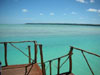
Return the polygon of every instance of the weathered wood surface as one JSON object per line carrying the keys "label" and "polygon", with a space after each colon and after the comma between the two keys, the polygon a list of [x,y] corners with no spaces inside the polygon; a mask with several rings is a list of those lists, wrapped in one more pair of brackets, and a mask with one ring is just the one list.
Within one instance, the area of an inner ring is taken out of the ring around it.
{"label": "weathered wood surface", "polygon": [[[23,64],[25,65],[13,65],[5,67],[2,68],[2,74],[0,75],[25,75],[25,66],[28,64]],[[31,70],[29,74],[30,75],[42,75],[42,72],[39,66],[37,65],[39,64],[34,64],[34,65]],[[29,66],[27,70],[29,70],[31,66]]]}
{"label": "weathered wood surface", "polygon": [[7,43],[4,43],[5,55],[5,66],[8,66],[7,59]]}
{"label": "weathered wood surface", "polygon": [[60,58],[58,58],[58,67],[57,71],[58,69],[57,75],[61,74],[60,73]]}
{"label": "weathered wood surface", "polygon": [[31,63],[31,53],[30,46],[28,46],[28,50],[29,56],[29,63]]}
{"label": "weathered wood surface", "polygon": [[100,57],[100,55],[94,54],[96,53],[88,52],[88,50],[84,50],[82,49],[71,46],[72,47],[73,47],[73,49],[77,50],[88,53],[89,54],[99,57]]}
{"label": "weathered wood surface", "polygon": [[0,42],[0,44],[9,43],[19,43],[30,42],[36,42],[34,41],[17,41],[13,42]]}
{"label": "weathered wood surface", "polygon": [[43,57],[42,48],[42,44],[39,45],[40,51],[41,61],[42,71],[43,75],[46,75],[45,69],[45,65],[43,61]]}
{"label": "weathered wood surface", "polygon": [[35,55],[34,53],[35,57],[34,55],[35,59],[35,63],[37,63],[37,42],[34,42],[34,51]]}

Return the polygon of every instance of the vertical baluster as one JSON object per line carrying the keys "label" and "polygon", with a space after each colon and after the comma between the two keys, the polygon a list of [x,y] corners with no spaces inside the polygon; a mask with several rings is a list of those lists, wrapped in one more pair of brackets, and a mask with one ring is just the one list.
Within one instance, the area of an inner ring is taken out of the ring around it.
{"label": "vertical baluster", "polygon": [[52,72],[51,61],[49,61],[50,71],[50,75],[52,75]]}
{"label": "vertical baluster", "polygon": [[29,56],[29,63],[31,63],[31,55],[30,46],[28,46],[28,50]]}
{"label": "vertical baluster", "polygon": [[58,58],[58,73],[57,74],[59,75],[60,73],[60,58]]}
{"label": "vertical baluster", "polygon": [[72,70],[72,55],[73,47],[70,47],[69,58],[69,71],[71,74]]}
{"label": "vertical baluster", "polygon": [[35,57],[34,55],[35,59],[35,63],[37,63],[37,44],[35,40],[34,44],[34,48],[35,52],[34,51],[35,55]]}
{"label": "vertical baluster", "polygon": [[4,45],[5,55],[5,66],[8,66],[7,59],[7,43],[5,41]]}
{"label": "vertical baluster", "polygon": [[40,44],[39,46],[40,50],[41,62],[42,67],[42,71],[43,75],[46,75],[45,68],[43,61],[43,56],[42,49],[42,45]]}

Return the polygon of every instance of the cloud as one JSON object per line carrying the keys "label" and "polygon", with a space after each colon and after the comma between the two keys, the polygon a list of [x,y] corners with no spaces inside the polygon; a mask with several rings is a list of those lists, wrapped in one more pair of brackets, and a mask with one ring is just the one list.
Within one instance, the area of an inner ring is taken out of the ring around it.
{"label": "cloud", "polygon": [[90,0],[90,3],[94,3],[95,1],[94,0]]}
{"label": "cloud", "polygon": [[26,9],[22,9],[22,12],[28,12],[28,10]]}
{"label": "cloud", "polygon": [[99,13],[100,15],[100,9],[96,9],[90,8],[86,11],[91,12]]}
{"label": "cloud", "polygon": [[71,14],[78,14],[75,12],[71,12]]}
{"label": "cloud", "polygon": [[88,3],[84,0],[76,0],[77,2],[84,3]]}
{"label": "cloud", "polygon": [[88,11],[91,12],[97,12],[97,9],[89,8]]}
{"label": "cloud", "polygon": [[51,16],[56,15],[54,13],[50,13]]}
{"label": "cloud", "polygon": [[40,16],[43,16],[45,14],[41,13],[40,12]]}

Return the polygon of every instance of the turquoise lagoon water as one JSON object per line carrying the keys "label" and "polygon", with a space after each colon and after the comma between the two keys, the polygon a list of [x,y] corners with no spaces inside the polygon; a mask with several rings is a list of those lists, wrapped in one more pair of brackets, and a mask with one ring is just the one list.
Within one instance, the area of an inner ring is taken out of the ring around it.
{"label": "turquoise lagoon water", "polygon": [[[73,46],[84,49],[86,50],[100,55],[100,27],[98,26],[83,26],[65,25],[33,25],[15,24],[10,25],[8,24],[1,24],[0,27],[0,42],[3,41],[20,41],[31,40],[35,40],[39,43],[43,44],[43,51],[44,61],[46,61],[63,55],[67,54],[70,48],[70,46]],[[82,55],[80,51],[78,51],[74,50],[72,58],[73,60],[73,68],[72,72],[76,75],[92,75]],[[24,55],[14,48],[9,44],[8,45],[8,63],[9,65],[18,64],[28,63],[28,58],[24,56]],[[85,53],[86,56],[95,74],[96,75],[100,75],[100,70],[99,72],[100,66],[100,58]],[[34,53],[33,48],[34,48],[32,43],[23,44],[13,44],[20,48],[27,54],[28,54],[27,45],[31,45],[31,57],[34,58]],[[0,45],[0,60],[2,63],[2,65],[5,65],[4,60],[4,52],[3,45]],[[57,61],[54,61],[52,66],[52,70],[53,74],[54,75],[57,73],[57,69],[55,66],[55,65],[57,66]],[[68,66],[69,68],[68,62],[64,64],[61,69],[61,72],[64,72],[68,71]],[[46,65],[47,73],[46,71],[47,75],[49,75],[49,68],[47,68],[48,66],[48,62]],[[40,58],[39,51],[38,49],[38,62],[40,62]],[[62,59],[61,60],[61,64],[66,58],[66,57]]]}

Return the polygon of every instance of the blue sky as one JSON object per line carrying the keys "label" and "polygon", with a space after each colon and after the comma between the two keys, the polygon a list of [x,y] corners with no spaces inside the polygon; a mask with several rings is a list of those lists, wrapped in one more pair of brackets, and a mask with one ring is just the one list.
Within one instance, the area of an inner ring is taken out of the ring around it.
{"label": "blue sky", "polygon": [[96,24],[100,24],[100,0],[0,0],[0,24],[21,24],[29,22],[35,23],[33,22],[37,23],[41,22],[42,23],[46,22],[46,23],[50,22],[48,23],[87,23]]}

